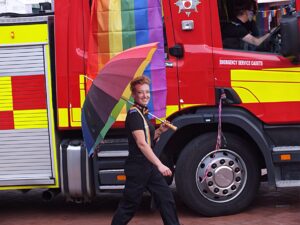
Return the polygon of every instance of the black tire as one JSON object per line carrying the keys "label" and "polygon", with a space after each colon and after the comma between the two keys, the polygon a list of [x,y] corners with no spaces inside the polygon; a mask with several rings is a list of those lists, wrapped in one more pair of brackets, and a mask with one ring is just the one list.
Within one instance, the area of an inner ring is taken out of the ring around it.
{"label": "black tire", "polygon": [[198,213],[207,216],[218,216],[232,214],[239,212],[246,208],[252,201],[256,194],[259,187],[260,170],[254,152],[249,144],[238,136],[233,134],[227,133],[224,134],[227,143],[226,147],[221,147],[221,149],[214,153],[217,135],[216,133],[207,133],[193,139],[184,149],[180,156],[176,165],[176,172],[175,177],[177,192],[186,205]]}

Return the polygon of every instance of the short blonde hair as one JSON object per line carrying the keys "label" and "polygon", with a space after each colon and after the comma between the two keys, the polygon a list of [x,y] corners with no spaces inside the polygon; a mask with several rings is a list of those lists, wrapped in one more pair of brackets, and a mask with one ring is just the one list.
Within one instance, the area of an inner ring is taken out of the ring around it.
{"label": "short blonde hair", "polygon": [[144,75],[137,77],[133,79],[130,83],[130,89],[133,94],[135,91],[135,86],[139,84],[141,85],[146,84],[150,85],[151,82],[149,78]]}

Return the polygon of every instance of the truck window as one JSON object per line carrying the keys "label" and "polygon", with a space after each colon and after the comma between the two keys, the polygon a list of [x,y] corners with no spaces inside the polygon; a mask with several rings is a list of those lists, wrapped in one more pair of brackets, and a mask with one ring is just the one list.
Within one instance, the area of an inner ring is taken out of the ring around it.
{"label": "truck window", "polygon": [[164,19],[164,17],[162,17],[163,23],[163,30],[164,46],[164,54],[165,60],[168,60],[169,58],[169,47],[167,38],[168,38],[167,32],[166,29],[166,25]]}
{"label": "truck window", "polygon": [[294,12],[293,1],[281,0],[276,0],[272,1],[268,0],[218,0],[218,6],[222,38],[223,48],[244,51],[260,51],[265,52],[280,53],[280,45],[281,41],[280,30],[280,21],[281,17],[292,13]]}
{"label": "truck window", "polygon": [[164,20],[164,18],[162,18],[163,20],[163,30],[164,44],[164,53],[165,59],[168,59],[168,46],[167,41],[166,28]]}

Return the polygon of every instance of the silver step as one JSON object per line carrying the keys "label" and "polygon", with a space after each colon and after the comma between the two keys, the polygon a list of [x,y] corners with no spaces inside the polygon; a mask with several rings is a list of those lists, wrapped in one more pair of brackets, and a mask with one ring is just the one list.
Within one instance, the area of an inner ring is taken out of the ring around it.
{"label": "silver step", "polygon": [[279,152],[290,151],[288,152],[295,151],[300,151],[300,146],[276,146],[278,147],[273,147],[273,152]]}
{"label": "silver step", "polygon": [[128,155],[128,150],[119,150],[115,151],[101,151],[97,153],[99,154],[97,154],[99,158],[115,157],[127,157]]}
{"label": "silver step", "polygon": [[119,157],[127,157],[128,155],[128,142],[127,138],[117,138],[119,139],[114,138],[112,139],[106,139],[100,144],[99,149],[100,150],[97,154],[98,158],[102,158]]}
{"label": "silver step", "polygon": [[98,187],[100,188],[98,189],[103,190],[120,190],[124,189],[125,185],[102,185]]}
{"label": "silver step", "polygon": [[276,181],[276,186],[279,187],[300,187],[300,180],[278,180],[280,181]]}

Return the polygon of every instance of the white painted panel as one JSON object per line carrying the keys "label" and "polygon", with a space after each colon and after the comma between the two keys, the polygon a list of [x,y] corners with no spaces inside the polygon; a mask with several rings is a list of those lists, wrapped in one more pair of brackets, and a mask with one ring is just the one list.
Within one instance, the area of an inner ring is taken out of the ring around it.
{"label": "white painted panel", "polygon": [[0,76],[15,75],[30,75],[45,74],[44,67],[44,58],[43,45],[39,45],[35,46],[27,47],[29,46],[11,47],[0,47]]}

